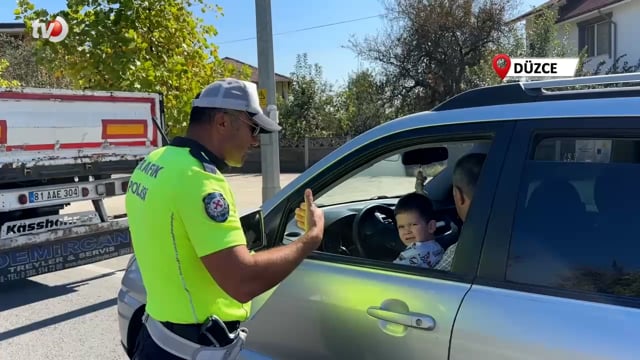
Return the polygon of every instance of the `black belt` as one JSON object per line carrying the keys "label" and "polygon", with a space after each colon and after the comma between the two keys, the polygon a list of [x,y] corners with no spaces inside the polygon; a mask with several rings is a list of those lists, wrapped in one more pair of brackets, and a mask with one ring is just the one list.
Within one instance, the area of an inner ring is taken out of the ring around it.
{"label": "black belt", "polygon": [[[210,346],[215,345],[201,332],[203,325],[201,324],[180,324],[168,322],[162,322],[163,326],[173,333],[185,339],[204,346]],[[223,336],[221,328],[219,333],[214,330],[210,335],[217,341],[220,343],[227,343],[226,336]],[[229,322],[224,322],[229,332],[235,332],[240,326],[240,321],[231,321]]]}

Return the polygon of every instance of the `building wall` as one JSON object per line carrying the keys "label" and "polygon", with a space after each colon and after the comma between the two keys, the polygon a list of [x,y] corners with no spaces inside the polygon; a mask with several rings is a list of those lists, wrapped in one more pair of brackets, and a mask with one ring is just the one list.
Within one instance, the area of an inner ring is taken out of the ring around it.
{"label": "building wall", "polygon": [[[603,9],[603,13],[611,12],[614,25],[611,38],[612,50],[611,58],[607,55],[602,55],[589,58],[591,60],[585,65],[585,69],[592,70],[596,67],[601,60],[606,62],[602,69],[606,69],[612,64],[616,57],[627,54],[621,61],[628,61],[630,65],[636,65],[640,59],[640,42],[638,38],[640,30],[640,0],[633,0],[616,6],[609,9]],[[569,26],[568,41],[575,50],[576,57],[578,53],[578,43],[579,35],[578,23],[587,20],[592,17],[596,17],[597,13],[577,18],[565,23]],[[563,26],[563,23],[558,26]]]}
{"label": "building wall", "polygon": [[[306,141],[304,139],[296,140],[289,140],[280,138],[279,145],[279,155],[280,171],[283,173],[301,173],[351,139],[348,137],[336,137],[334,138],[313,138]],[[228,173],[260,173],[262,169],[261,147],[252,150],[248,155],[242,168],[229,168]]]}
{"label": "building wall", "polygon": [[[285,101],[288,100],[289,90],[289,86],[290,86],[287,82],[283,82],[279,81],[280,82],[276,82],[276,94],[284,99]],[[253,82],[257,85],[259,84],[255,82]]]}

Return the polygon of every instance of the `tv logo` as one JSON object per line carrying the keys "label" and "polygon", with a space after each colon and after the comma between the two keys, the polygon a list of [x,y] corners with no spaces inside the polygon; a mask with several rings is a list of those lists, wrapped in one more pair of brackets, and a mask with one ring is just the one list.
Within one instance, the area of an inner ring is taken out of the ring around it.
{"label": "tv logo", "polygon": [[56,19],[47,23],[43,23],[38,20],[32,21],[32,32],[33,38],[37,39],[41,37],[55,43],[59,42],[65,39],[68,33],[69,29],[68,25],[62,17],[58,16]]}

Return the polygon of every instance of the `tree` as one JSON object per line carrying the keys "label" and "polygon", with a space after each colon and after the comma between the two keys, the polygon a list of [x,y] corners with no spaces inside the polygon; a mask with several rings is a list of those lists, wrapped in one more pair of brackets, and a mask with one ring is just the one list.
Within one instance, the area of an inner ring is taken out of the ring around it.
{"label": "tree", "polygon": [[[491,59],[495,54],[506,53],[513,57],[573,57],[577,56],[579,60],[575,75],[576,77],[592,75],[637,72],[640,68],[640,58],[633,63],[623,60],[627,55],[623,54],[618,57],[606,68],[606,61],[600,61],[591,71],[586,67],[592,60],[587,58],[587,49],[576,49],[569,40],[570,29],[567,24],[563,25],[557,24],[558,14],[556,9],[547,7],[540,10],[530,17],[525,28],[520,27],[516,24],[511,25],[506,37],[495,47],[487,51],[486,60],[476,67],[469,69],[469,87],[494,85],[503,82],[495,74],[492,67]],[[585,88],[621,86],[617,84],[610,85],[582,86],[577,88]]]}
{"label": "tree", "polygon": [[547,7],[540,10],[539,12],[532,16],[527,24],[528,28],[524,30],[528,39],[525,56],[530,57],[557,57],[559,58],[572,56],[576,54],[578,50],[569,44],[569,37],[570,29],[568,25],[557,25],[558,14],[555,9]]}
{"label": "tree", "polygon": [[640,296],[640,272],[625,269],[614,260],[611,265],[611,269],[601,268],[585,267],[574,269],[568,274],[562,277],[555,286],[566,289],[613,295],[625,297],[636,297]]}
{"label": "tree", "polygon": [[[59,71],[53,71],[39,63],[39,59],[48,58],[45,54],[38,56],[36,50],[34,42],[29,39],[22,40],[5,34],[0,34],[0,59],[4,59],[9,64],[6,69],[4,75],[6,79],[12,80],[24,87],[59,88],[71,88],[71,81],[67,78]],[[46,52],[46,49],[41,50]]]}
{"label": "tree", "polygon": [[45,41],[37,41],[37,58],[50,70],[57,71],[71,80],[74,88],[83,89],[158,92],[165,95],[165,113],[169,136],[182,134],[186,126],[192,98],[207,84],[220,78],[233,75],[246,80],[249,76],[247,68],[239,74],[235,66],[225,64],[218,56],[216,46],[207,40],[218,32],[213,25],[204,25],[203,20],[192,13],[190,7],[200,5],[202,12],[212,11],[217,14],[222,14],[222,9],[218,6],[205,5],[205,0],[163,0],[153,1],[131,0],[67,0],[67,9],[57,14],[50,14],[44,9],[37,10],[29,0],[18,0],[18,7],[15,12],[17,18],[25,21],[27,31],[31,31],[31,21],[35,19],[49,19],[59,15],[69,24],[69,33],[63,41],[56,43]]}
{"label": "tree", "polygon": [[[640,71],[640,59],[636,59],[635,63],[630,64],[628,60],[623,60],[628,54],[623,54],[614,59],[614,61],[607,68],[603,67],[606,65],[606,61],[601,61],[591,70],[584,69],[584,65],[588,64],[589,61],[583,61],[580,65],[576,76],[590,76],[604,74],[610,74],[629,73],[636,72]],[[624,86],[622,85],[613,85],[616,86]]]}
{"label": "tree", "polygon": [[377,78],[373,71],[367,69],[350,75],[346,85],[337,95],[337,99],[339,106],[339,110],[338,114],[341,119],[342,128],[340,132],[356,136],[378,125],[390,120],[391,116],[387,108],[385,98],[385,89],[384,84],[381,80]]}
{"label": "tree", "polygon": [[297,55],[294,70],[290,75],[293,81],[287,102],[281,101],[281,109],[280,120],[282,124],[282,131],[283,137],[294,139],[304,138],[305,136],[312,137],[333,135],[337,126],[337,119],[335,115],[336,105],[331,86],[328,82],[324,80],[321,66],[317,63],[311,64],[306,53]]}
{"label": "tree", "polygon": [[513,5],[511,0],[391,0],[385,4],[387,28],[377,35],[366,37],[362,40],[352,40],[350,46],[359,56],[378,65],[390,91],[390,102],[397,105],[399,116],[405,113],[427,110],[450,97],[462,91],[467,69],[478,65],[486,56],[486,49],[491,45],[497,43],[505,31],[507,10]]}
{"label": "tree", "polygon": [[2,88],[17,87],[21,85],[18,81],[14,80],[7,80],[4,73],[9,66],[9,62],[5,59],[0,59],[0,88]]}
{"label": "tree", "polygon": [[[577,53],[577,49],[573,48],[568,40],[569,32],[569,25],[559,26],[555,24],[558,16],[556,11],[550,8],[544,8],[530,17],[525,26],[519,23],[506,23],[504,34],[496,42],[485,49],[483,60],[477,65],[467,69],[467,76],[465,83],[465,88],[472,88],[499,84],[503,81],[496,74],[493,68],[492,59],[497,54],[507,54],[511,57],[519,58],[534,57],[567,57]],[[585,55],[581,53],[580,58],[584,59]]]}

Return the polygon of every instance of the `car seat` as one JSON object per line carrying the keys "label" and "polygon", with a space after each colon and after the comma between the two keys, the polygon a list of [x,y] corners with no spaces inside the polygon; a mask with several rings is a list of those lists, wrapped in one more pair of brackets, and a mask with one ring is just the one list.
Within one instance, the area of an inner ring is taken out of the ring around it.
{"label": "car seat", "polygon": [[[551,274],[571,268],[576,249],[580,250],[582,243],[582,236],[580,228],[586,215],[586,209],[577,190],[569,181],[561,179],[548,179],[541,182],[531,193],[525,204],[517,211],[516,215],[510,252],[509,268],[507,278],[534,284],[549,285],[556,283]],[[529,193],[529,189],[536,183],[530,180],[525,190]]]}
{"label": "car seat", "polygon": [[540,241],[550,242],[555,241],[566,243],[575,239],[583,232],[587,216],[585,206],[576,188],[569,181],[558,179],[543,180],[535,189],[527,202],[523,218],[518,222],[522,224],[521,231],[525,231],[540,237]]}

